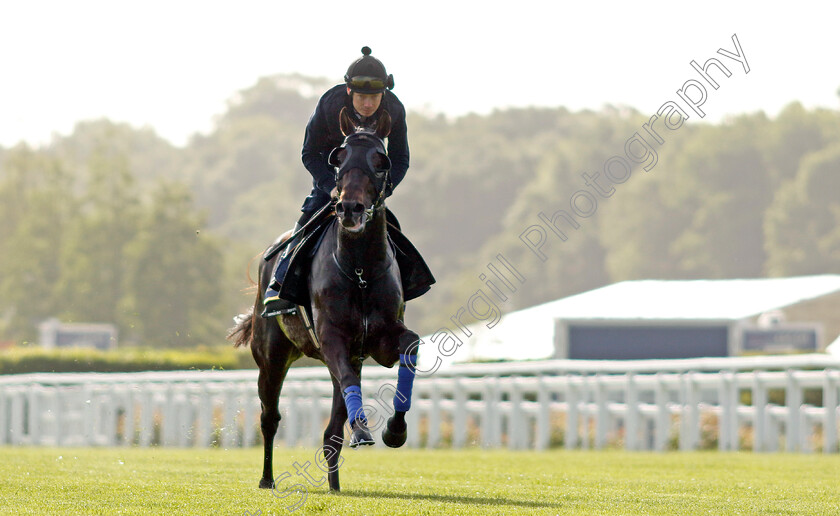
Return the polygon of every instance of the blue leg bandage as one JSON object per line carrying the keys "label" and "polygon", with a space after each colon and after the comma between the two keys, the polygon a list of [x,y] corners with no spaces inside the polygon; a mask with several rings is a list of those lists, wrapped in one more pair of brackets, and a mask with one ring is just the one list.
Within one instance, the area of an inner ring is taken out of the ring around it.
{"label": "blue leg bandage", "polygon": [[411,401],[412,388],[415,376],[415,372],[417,361],[417,354],[410,355],[400,354],[399,359],[400,365],[398,373],[397,387],[393,402],[395,411],[406,412],[410,409]]}
{"label": "blue leg bandage", "polygon": [[356,420],[360,420],[366,424],[367,422],[363,408],[361,391],[360,386],[353,385],[344,389],[344,398],[349,420],[351,423]]}

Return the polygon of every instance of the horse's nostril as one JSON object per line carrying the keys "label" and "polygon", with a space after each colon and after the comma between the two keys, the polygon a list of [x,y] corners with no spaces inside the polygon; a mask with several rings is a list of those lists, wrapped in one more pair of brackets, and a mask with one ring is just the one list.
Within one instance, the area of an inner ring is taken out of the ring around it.
{"label": "horse's nostril", "polygon": [[342,202],[337,204],[335,209],[337,214],[342,217],[347,216],[354,215],[358,215],[364,212],[365,208],[364,204],[358,202],[350,201]]}

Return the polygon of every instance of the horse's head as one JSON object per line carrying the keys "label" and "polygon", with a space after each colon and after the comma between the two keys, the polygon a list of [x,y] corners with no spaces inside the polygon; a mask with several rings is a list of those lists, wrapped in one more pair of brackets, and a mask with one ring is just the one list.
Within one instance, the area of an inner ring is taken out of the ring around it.
{"label": "horse's head", "polygon": [[342,226],[351,233],[358,233],[363,231],[367,222],[373,217],[375,212],[381,205],[390,182],[389,173],[391,165],[386,153],[383,139],[389,134],[391,119],[386,111],[381,114],[375,130],[356,127],[343,107],[340,116],[340,125],[345,137],[344,143],[332,151],[328,160],[330,165],[336,168],[336,185],[339,196],[335,209]]}

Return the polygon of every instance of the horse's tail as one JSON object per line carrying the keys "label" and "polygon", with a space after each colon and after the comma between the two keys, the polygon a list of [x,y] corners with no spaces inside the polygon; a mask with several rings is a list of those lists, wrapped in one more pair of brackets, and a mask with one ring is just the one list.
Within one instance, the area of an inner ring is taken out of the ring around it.
{"label": "horse's tail", "polygon": [[245,345],[249,345],[252,339],[253,330],[254,311],[252,307],[248,312],[239,315],[234,318],[235,326],[228,331],[227,339],[233,341],[235,348]]}
{"label": "horse's tail", "polygon": [[[234,319],[235,325],[228,332],[227,339],[233,341],[235,348],[245,345],[249,345],[252,339],[253,333],[254,309],[253,307],[246,312],[238,315]],[[246,290],[257,290],[258,285],[251,277],[250,272],[254,261],[263,254],[259,254],[252,258],[248,266],[246,273],[250,287]]]}

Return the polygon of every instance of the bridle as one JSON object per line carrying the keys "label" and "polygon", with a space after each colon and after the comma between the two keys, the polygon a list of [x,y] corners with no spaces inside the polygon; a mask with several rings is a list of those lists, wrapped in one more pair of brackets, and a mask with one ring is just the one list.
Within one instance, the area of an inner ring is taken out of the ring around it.
{"label": "bridle", "polygon": [[[373,183],[377,193],[370,207],[365,210],[368,220],[372,219],[376,211],[383,206],[386,192],[390,181],[390,173],[391,163],[386,153],[383,140],[373,133],[361,131],[347,136],[341,146],[334,149],[328,157],[328,163],[336,169],[335,181],[340,196],[341,191],[339,186],[341,178],[352,169],[359,168]],[[374,158],[379,157],[381,163],[377,166]],[[340,156],[342,150],[346,152]]]}
{"label": "bridle", "polygon": [[[383,140],[373,133],[362,131],[346,136],[342,145],[331,152],[328,158],[328,163],[336,169],[336,185],[340,197],[340,179],[348,172],[353,169],[360,169],[373,183],[377,193],[370,207],[365,209],[364,213],[368,220],[372,220],[376,214],[384,205],[385,195],[390,182],[390,173],[391,163],[386,153]],[[368,283],[377,279],[386,273],[392,265],[391,261],[383,268],[374,272],[373,276],[365,278],[365,270],[359,267],[353,269],[352,274],[346,271],[333,250],[332,257],[337,268],[346,279],[357,286],[362,294],[360,298],[363,327],[363,343],[367,338],[369,324],[368,315],[365,309],[365,300]],[[376,161],[379,157],[378,166]]]}

